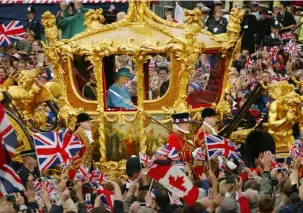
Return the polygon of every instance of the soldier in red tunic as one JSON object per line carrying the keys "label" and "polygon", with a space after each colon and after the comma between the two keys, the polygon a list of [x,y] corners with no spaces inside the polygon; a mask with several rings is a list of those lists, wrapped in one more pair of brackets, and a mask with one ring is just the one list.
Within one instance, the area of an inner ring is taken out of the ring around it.
{"label": "soldier in red tunic", "polygon": [[[185,134],[189,133],[190,122],[191,122],[188,111],[183,113],[180,113],[172,114],[172,118],[173,130],[176,134],[171,133],[168,137],[168,139],[167,143],[169,148],[171,148],[175,147],[179,154],[180,160],[181,161],[191,163],[192,161],[192,151],[190,146],[186,141]],[[181,137],[182,138],[184,139],[182,141]]]}
{"label": "soldier in red tunic", "polygon": [[205,134],[212,134],[217,135],[216,130],[216,113],[214,109],[212,108],[204,108],[201,114],[202,121],[203,119],[203,123],[201,126],[196,132],[194,139],[194,143],[196,147],[202,147],[203,150],[205,150]]}
{"label": "soldier in red tunic", "polygon": [[[214,109],[212,108],[205,108],[201,113],[201,117],[203,121],[203,123],[197,131],[194,137],[194,143],[196,147],[201,147],[207,157],[207,153],[205,141],[205,134],[212,134],[216,135],[216,126],[215,128],[216,122],[216,113]],[[194,162],[196,163],[193,166],[193,170],[196,177],[196,178],[200,176],[204,171],[204,165],[198,162]]]}

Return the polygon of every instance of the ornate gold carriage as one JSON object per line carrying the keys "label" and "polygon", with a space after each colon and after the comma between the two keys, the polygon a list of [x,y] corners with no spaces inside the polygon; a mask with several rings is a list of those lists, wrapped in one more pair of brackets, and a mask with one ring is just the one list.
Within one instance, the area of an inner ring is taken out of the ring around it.
{"label": "ornate gold carriage", "polygon": [[[107,25],[103,25],[102,9],[90,10],[85,14],[86,31],[66,40],[57,40],[58,34],[55,16],[49,12],[45,12],[42,17],[42,23],[45,28],[45,33],[47,41],[44,47],[46,57],[50,63],[57,81],[57,85],[51,85],[48,89],[54,95],[53,99],[59,107],[58,120],[73,128],[75,124],[76,115],[83,110],[94,116],[94,138],[100,151],[100,161],[103,167],[113,170],[121,165],[118,161],[138,153],[150,153],[165,141],[168,132],[151,121],[147,123],[146,116],[141,111],[133,110],[115,110],[107,108],[106,97],[108,88],[116,69],[115,58],[120,55],[126,55],[131,61],[136,79],[136,96],[133,100],[137,107],[147,112],[164,124],[169,126],[171,113],[187,110],[191,112],[194,119],[199,119],[201,108],[216,103],[219,113],[225,113],[225,106],[222,98],[227,82],[227,70],[240,47],[239,37],[240,25],[244,11],[240,8],[232,8],[230,18],[227,28],[227,33],[216,35],[202,29],[201,14],[199,9],[191,10],[184,10],[185,19],[183,24],[168,22],[159,17],[150,10],[150,2],[145,0],[139,1],[131,0],[129,4],[128,12],[125,18],[120,21]],[[155,99],[149,99],[148,95],[150,76],[149,66],[154,57],[159,55],[164,56],[170,60],[170,81],[168,89],[162,97]],[[212,60],[212,66],[209,72],[209,85],[201,91],[188,92],[188,87],[191,83],[190,78],[196,68],[201,54],[207,54]],[[94,66],[97,87],[96,92],[97,100],[89,100],[81,94],[75,72],[86,73],[78,67],[76,61],[81,61],[85,68],[90,65]]]}

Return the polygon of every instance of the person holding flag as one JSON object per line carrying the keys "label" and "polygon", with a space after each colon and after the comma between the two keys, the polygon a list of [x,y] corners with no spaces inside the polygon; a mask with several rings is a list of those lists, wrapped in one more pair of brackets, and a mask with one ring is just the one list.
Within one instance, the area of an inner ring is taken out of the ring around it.
{"label": "person holding flag", "polygon": [[178,113],[172,114],[173,133],[169,134],[167,141],[167,145],[169,149],[175,148],[178,153],[179,153],[180,161],[187,162],[192,162],[192,156],[191,149],[190,145],[186,142],[185,134],[189,133],[189,129],[191,120],[188,112],[181,112],[183,113]]}
{"label": "person holding flag", "polygon": [[201,148],[205,150],[205,134],[210,134],[217,135],[216,130],[216,111],[212,108],[204,108],[201,113],[201,117],[203,121],[203,123],[200,127],[196,132],[194,139],[194,143],[196,147],[203,147]]}

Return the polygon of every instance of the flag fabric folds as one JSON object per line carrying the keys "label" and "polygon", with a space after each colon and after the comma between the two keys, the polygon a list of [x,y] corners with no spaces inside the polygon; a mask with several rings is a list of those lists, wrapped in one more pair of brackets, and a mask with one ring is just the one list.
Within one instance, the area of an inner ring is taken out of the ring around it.
{"label": "flag fabric folds", "polygon": [[212,159],[220,155],[227,157],[230,157],[238,160],[239,159],[240,159],[239,155],[237,151],[237,148],[233,142],[221,136],[216,135],[206,134],[205,136],[205,140],[207,148],[208,154],[209,159]]}
{"label": "flag fabric folds", "polygon": [[168,165],[164,166],[153,163],[149,168],[147,175],[153,178],[161,184],[171,192],[179,197],[182,197],[187,204],[192,205],[195,203],[198,197],[199,192],[197,188],[193,186],[193,184],[183,171],[180,169],[175,165]]}
{"label": "flag fabric folds", "polygon": [[16,20],[8,23],[4,23],[0,25],[0,47],[3,46],[7,46],[17,41],[21,40],[25,38],[25,31],[23,26],[21,22]]}
{"label": "flag fabric folds", "polygon": [[48,132],[38,133],[34,134],[34,142],[36,150],[37,157],[40,169],[42,171],[55,166],[61,163],[65,163],[71,161],[72,157],[76,155],[83,146],[82,142],[75,135],[69,134],[70,129],[65,129],[64,131],[56,132]]}
{"label": "flag fabric folds", "polygon": [[14,130],[11,125],[8,117],[2,104],[0,104],[0,134],[2,146],[0,146],[0,195],[6,195],[11,193],[20,191],[24,189],[21,178],[19,176],[15,171],[14,165],[11,160],[16,150],[18,142],[17,141],[17,136]]}
{"label": "flag fabric folds", "polygon": [[183,8],[176,2],[176,4],[174,16],[175,20],[179,23],[182,24],[185,18],[185,16]]}

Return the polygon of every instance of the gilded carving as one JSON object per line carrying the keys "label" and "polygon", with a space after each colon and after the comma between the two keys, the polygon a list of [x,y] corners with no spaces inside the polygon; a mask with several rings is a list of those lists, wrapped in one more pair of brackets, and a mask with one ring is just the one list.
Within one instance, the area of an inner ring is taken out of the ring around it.
{"label": "gilded carving", "polygon": [[269,133],[274,137],[276,145],[277,152],[288,153],[289,148],[294,141],[293,133],[292,129],[293,125],[299,120],[300,110],[301,98],[294,90],[294,86],[285,81],[282,81],[276,84],[271,84],[266,87],[268,93],[270,98],[275,99],[270,105],[268,117],[268,123],[264,123],[263,126],[267,128]]}
{"label": "gilded carving", "polygon": [[197,10],[192,11],[184,10],[186,18],[186,24],[185,33],[184,37],[172,38],[168,43],[166,47],[165,51],[173,54],[176,59],[181,62],[181,68],[179,73],[180,81],[178,89],[179,93],[178,97],[171,109],[163,108],[166,111],[172,113],[175,111],[187,111],[188,108],[185,100],[186,96],[188,80],[188,76],[193,72],[194,68],[194,64],[199,54],[205,49],[205,44],[197,40],[197,34],[199,33],[202,26],[201,19],[201,12]]}
{"label": "gilded carving", "polygon": [[89,11],[85,13],[85,21],[84,23],[87,29],[96,29],[100,27],[104,21],[105,19],[103,15],[102,16],[103,10],[104,9],[100,8],[95,10],[92,9],[88,10]]}

